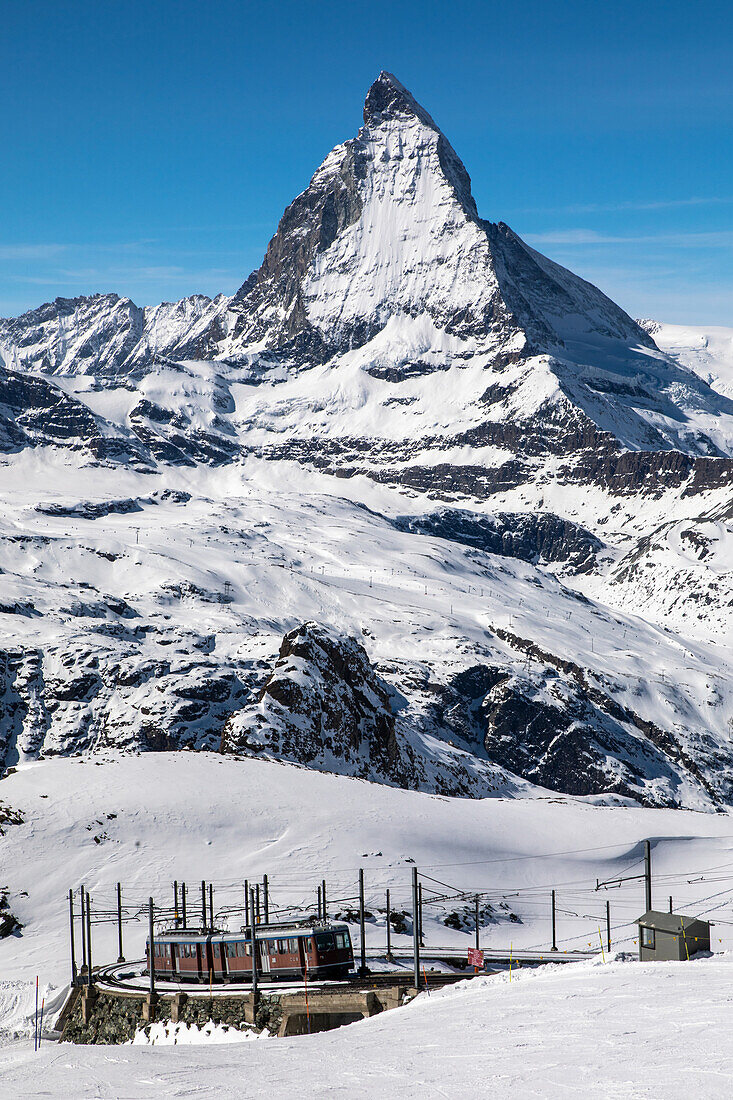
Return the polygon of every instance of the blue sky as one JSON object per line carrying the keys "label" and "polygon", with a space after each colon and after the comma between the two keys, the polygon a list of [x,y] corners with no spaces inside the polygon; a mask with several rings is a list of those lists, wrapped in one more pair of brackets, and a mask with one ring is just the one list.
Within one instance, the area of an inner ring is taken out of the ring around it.
{"label": "blue sky", "polygon": [[733,9],[729,3],[519,2],[292,2],[111,0],[12,0],[4,5],[0,100],[2,167],[0,174],[0,315],[13,315],[53,297],[114,290],[144,305],[194,292],[232,292],[257,265],[283,211],[333,145],[357,133],[365,92],[382,67],[393,71],[433,115],[467,165],[481,215],[508,223],[535,247],[596,283],[633,314],[681,322],[733,325],[733,71],[730,60]]}

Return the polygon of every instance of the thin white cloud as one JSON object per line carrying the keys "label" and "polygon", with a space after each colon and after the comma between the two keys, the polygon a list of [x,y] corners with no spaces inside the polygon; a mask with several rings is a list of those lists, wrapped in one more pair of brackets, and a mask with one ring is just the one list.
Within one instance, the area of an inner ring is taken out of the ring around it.
{"label": "thin white cloud", "polygon": [[0,244],[0,260],[45,260],[57,258],[66,251],[67,246],[61,244],[47,243],[43,244]]}
{"label": "thin white cloud", "polygon": [[733,247],[733,231],[729,230],[684,233],[678,232],[656,234],[616,235],[583,228],[552,230],[536,234],[525,234],[524,239],[533,245],[593,246],[600,245],[657,244],[679,247],[703,247],[724,248]]}
{"label": "thin white cloud", "polygon": [[584,203],[550,207],[529,207],[515,209],[515,213],[575,214],[590,213],[609,213],[627,211],[647,211],[727,205],[733,204],[733,196],[697,196],[666,200],[629,200],[607,203]]}

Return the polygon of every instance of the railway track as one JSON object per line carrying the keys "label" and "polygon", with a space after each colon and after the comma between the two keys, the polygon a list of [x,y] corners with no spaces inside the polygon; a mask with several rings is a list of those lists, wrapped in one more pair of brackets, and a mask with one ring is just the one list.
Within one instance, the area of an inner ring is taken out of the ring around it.
{"label": "railway track", "polygon": [[[391,971],[380,971],[362,976],[357,974],[337,981],[318,981],[308,982],[308,989],[320,993],[352,991],[365,991],[402,985],[410,988],[414,985],[412,969],[405,969]],[[149,979],[144,970],[145,960],[137,960],[133,962],[94,968],[93,981],[98,988],[106,988],[114,991],[145,994],[149,988]],[[249,993],[251,989],[250,981],[242,983],[217,983],[211,986],[204,982],[156,980],[156,991],[162,995],[171,995],[182,990],[192,996],[211,996],[220,997],[233,996]],[[473,977],[473,971],[445,972],[425,969],[421,978],[421,988],[435,989]],[[261,992],[269,991],[287,993],[299,993],[304,991],[304,983],[279,980],[264,980],[260,978],[258,985]],[[481,973],[487,974],[493,972],[488,970]]]}

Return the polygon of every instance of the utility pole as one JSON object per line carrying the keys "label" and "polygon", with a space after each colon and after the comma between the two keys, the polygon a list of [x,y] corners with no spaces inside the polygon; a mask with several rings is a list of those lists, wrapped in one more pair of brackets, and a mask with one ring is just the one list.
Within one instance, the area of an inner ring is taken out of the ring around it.
{"label": "utility pole", "polygon": [[391,945],[391,916],[390,895],[390,891],[388,888],[386,891],[386,957],[388,961],[392,962]]}
{"label": "utility pole", "polygon": [[418,883],[418,910],[419,932],[419,941],[420,947],[424,947],[423,932],[423,912],[422,889],[422,883]]}
{"label": "utility pole", "polygon": [[181,892],[182,914],[182,925],[184,929],[187,927],[186,897],[186,883],[182,881],[181,886]]}
{"label": "utility pole", "polygon": [[607,941],[607,950],[610,956],[611,946],[611,931],[610,908],[610,902],[607,898],[606,905],[606,919]]}
{"label": "utility pole", "polygon": [[363,868],[359,868],[359,894],[360,916],[360,976],[366,975],[366,955],[365,934],[364,891],[364,875]]}
{"label": "utility pole", "polygon": [[649,840],[645,840],[645,900],[647,912],[652,910],[652,893],[651,848]]}
{"label": "utility pole", "polygon": [[178,884],[177,880],[174,880],[173,889],[174,887],[174,927],[177,929],[179,925],[178,908]]}
{"label": "utility pole", "polygon": [[86,974],[87,962],[86,929],[85,906],[85,888],[83,884],[80,888],[80,910],[81,926],[82,948],[82,962],[81,975]]}
{"label": "utility pole", "polygon": [[71,951],[70,955],[71,959],[71,983],[72,987],[76,985],[77,977],[77,971],[75,957],[74,913],[73,894],[73,890],[69,889],[69,896],[70,932],[70,937]]}
{"label": "utility pole", "polygon": [[479,916],[479,895],[477,894],[475,898],[475,946],[476,950],[480,950],[480,939]]}
{"label": "utility pole", "polygon": [[320,884],[317,888],[317,916],[319,921],[321,920],[322,908],[322,893]]}
{"label": "utility pole", "polygon": [[256,922],[259,926],[260,922],[260,885],[258,882],[255,889],[256,909]]}
{"label": "utility pole", "polygon": [[552,951],[557,951],[556,928],[556,893],[553,888],[552,893]]}
{"label": "utility pole", "polygon": [[669,895],[669,913],[672,914],[673,912],[673,897]]}
{"label": "utility pole", "polygon": [[214,919],[213,896],[213,884],[209,883],[209,906],[210,928],[213,933],[214,927]]}
{"label": "utility pole", "polygon": [[269,924],[269,901],[268,878],[267,874],[263,874],[263,891],[264,913],[264,923]]}
{"label": "utility pole", "polygon": [[90,989],[92,986],[92,953],[91,930],[91,925],[90,904],[91,900],[88,891],[86,897],[86,911],[87,933],[87,960],[88,964],[87,979],[87,984]]}
{"label": "utility pole", "polygon": [[413,866],[412,873],[412,902],[413,924],[413,952],[414,974],[414,986],[417,991],[420,987],[420,953],[419,940],[418,917],[418,871],[416,866]]}
{"label": "utility pole", "polygon": [[254,891],[250,887],[250,894],[249,905],[251,922],[250,927],[251,952],[252,966],[252,993],[253,1007],[256,1011],[257,987],[257,979],[258,981],[257,969],[256,923],[255,898]]}
{"label": "utility pole", "polygon": [[149,990],[151,1001],[155,998],[155,971],[154,916],[154,903],[151,896],[149,899]]}
{"label": "utility pole", "polygon": [[123,951],[122,913],[121,890],[121,883],[117,882],[117,910],[118,932],[118,963],[122,963],[125,961]]}
{"label": "utility pole", "polygon": [[244,913],[244,923],[245,929],[248,929],[250,925],[249,914],[249,887],[248,880],[245,880],[244,887],[244,898],[245,902]]}
{"label": "utility pole", "polygon": [[206,884],[204,880],[201,881],[201,896],[202,918],[202,931],[205,931],[206,927],[207,915],[206,890]]}
{"label": "utility pole", "polygon": [[324,922],[328,921],[327,920],[326,895],[326,881],[324,878],[322,881],[322,896],[323,918]]}

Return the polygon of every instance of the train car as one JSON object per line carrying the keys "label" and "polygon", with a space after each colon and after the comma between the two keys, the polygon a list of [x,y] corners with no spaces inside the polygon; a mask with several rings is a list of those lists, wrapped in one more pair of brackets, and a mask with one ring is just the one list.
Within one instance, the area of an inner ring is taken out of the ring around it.
{"label": "train car", "polygon": [[[319,922],[312,924],[270,924],[257,926],[255,933],[258,977],[264,980],[301,978],[306,972],[309,979],[335,978],[344,976],[353,969],[354,959],[349,930],[346,924],[331,922]],[[154,972],[157,977],[183,980],[220,982],[250,980],[252,973],[252,957],[251,938],[248,930],[235,933],[186,929],[167,929],[154,938],[153,952]],[[149,940],[146,944],[146,959],[149,973],[150,961]]]}

